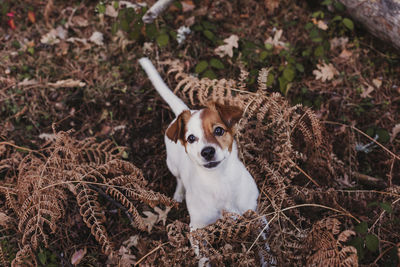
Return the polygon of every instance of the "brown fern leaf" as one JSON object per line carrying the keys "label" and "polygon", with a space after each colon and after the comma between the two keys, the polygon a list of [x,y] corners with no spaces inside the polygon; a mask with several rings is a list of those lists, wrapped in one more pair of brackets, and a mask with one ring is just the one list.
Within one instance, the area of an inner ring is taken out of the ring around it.
{"label": "brown fern leaf", "polygon": [[200,255],[209,258],[212,265],[221,266],[225,265],[246,266],[256,266],[260,264],[259,255],[256,250],[251,248],[257,248],[269,257],[263,257],[266,261],[270,256],[265,246],[266,240],[258,239],[257,246],[251,245],[255,243],[260,232],[263,228],[263,220],[260,219],[260,215],[253,211],[249,210],[241,216],[233,213],[224,213],[221,219],[217,220],[217,222],[204,228],[191,232],[192,237],[199,243]]}
{"label": "brown fern leaf", "polygon": [[9,266],[9,262],[7,261],[6,260],[5,256],[6,256],[3,250],[3,248],[1,244],[0,245],[0,263],[4,266]]}
{"label": "brown fern leaf", "polygon": [[349,237],[355,235],[355,231],[347,230],[340,232],[340,221],[335,218],[325,218],[315,223],[306,241],[310,254],[307,258],[307,265],[318,266],[322,266],[326,265],[331,266],[358,266],[357,250],[353,247],[343,244],[348,241]]}
{"label": "brown fern leaf", "polygon": [[26,245],[20,249],[17,253],[15,258],[12,262],[11,265],[13,267],[30,266],[28,267],[38,266],[35,255],[34,254],[30,245]]}
{"label": "brown fern leaf", "polygon": [[91,229],[91,233],[100,244],[101,244],[103,253],[109,255],[113,250],[108,236],[105,228],[103,224],[106,220],[106,219],[98,201],[98,196],[96,191],[90,189],[88,185],[80,183],[76,186],[77,196],[76,194],[77,203],[80,208],[80,213],[87,227]]}

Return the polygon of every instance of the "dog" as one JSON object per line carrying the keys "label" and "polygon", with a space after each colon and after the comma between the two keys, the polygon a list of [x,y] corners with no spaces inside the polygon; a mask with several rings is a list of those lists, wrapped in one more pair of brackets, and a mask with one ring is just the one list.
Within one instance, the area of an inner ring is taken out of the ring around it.
{"label": "dog", "polygon": [[205,108],[198,110],[190,110],[181,99],[176,96],[166,85],[148,58],[141,58],[139,62],[160,95],[173,111],[176,117],[169,125],[165,134],[165,141],[167,157],[166,162],[171,173],[176,177],[177,185],[174,198],[178,203],[186,199],[186,204],[190,217],[190,229],[193,230],[204,227],[215,222],[221,217],[223,210],[236,213],[241,215],[248,210],[256,210],[259,191],[253,178],[239,158],[237,145],[234,137],[235,133],[235,126],[242,116],[242,110],[237,107],[218,103],[209,103]]}

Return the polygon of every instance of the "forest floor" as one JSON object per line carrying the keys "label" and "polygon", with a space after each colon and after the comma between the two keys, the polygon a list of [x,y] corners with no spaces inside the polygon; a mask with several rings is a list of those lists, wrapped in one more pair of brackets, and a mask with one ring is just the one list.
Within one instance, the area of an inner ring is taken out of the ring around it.
{"label": "forest floor", "polygon": [[[249,213],[235,220],[229,215],[197,235],[204,241],[200,249],[215,266],[260,266],[260,250],[279,266],[305,265],[354,266],[400,266],[400,53],[386,43],[374,38],[345,12],[345,8],[333,0],[317,1],[270,0],[175,1],[154,23],[144,24],[141,17],[155,1],[145,1],[135,6],[128,1],[16,1],[0,0],[0,262],[4,265],[71,266],[131,266],[181,266],[196,265],[198,260],[190,247],[188,226],[189,217],[184,204],[176,204],[171,199],[176,181],[166,167],[163,134],[174,115],[154,89],[137,61],[145,55],[152,60],[169,86],[191,106],[205,103],[202,95],[222,94],[211,98],[223,99],[228,91],[247,111],[244,122],[238,129],[241,156],[260,188],[259,213],[267,218],[270,230],[266,241],[258,235],[263,226],[256,222],[260,215]],[[191,29],[183,38],[178,28],[187,25]],[[262,245],[269,243],[270,251]]]}

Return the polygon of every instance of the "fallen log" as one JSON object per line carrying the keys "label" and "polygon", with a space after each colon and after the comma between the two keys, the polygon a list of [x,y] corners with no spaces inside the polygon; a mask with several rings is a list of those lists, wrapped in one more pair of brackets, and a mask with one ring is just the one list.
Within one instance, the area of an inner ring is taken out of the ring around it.
{"label": "fallen log", "polygon": [[380,39],[391,43],[396,48],[400,50],[400,0],[338,0],[346,7],[349,14],[351,16],[356,20],[363,24],[371,33]]}

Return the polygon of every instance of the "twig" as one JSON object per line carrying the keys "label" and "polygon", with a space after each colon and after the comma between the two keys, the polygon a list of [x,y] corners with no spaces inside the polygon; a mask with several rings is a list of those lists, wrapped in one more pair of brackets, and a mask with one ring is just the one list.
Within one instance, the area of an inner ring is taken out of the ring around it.
{"label": "twig", "polygon": [[136,262],[134,266],[138,266],[143,260],[153,253],[159,249],[163,246],[169,243],[170,242],[166,242],[162,244],[161,244],[149,252]]}
{"label": "twig", "polygon": [[[326,206],[318,204],[300,204],[298,205],[297,205],[289,207],[263,215],[261,216],[266,216],[275,215],[282,212],[289,210],[298,208],[303,207],[317,207],[326,209],[331,210],[344,215],[352,218],[358,223],[362,222],[361,221],[357,219],[357,218],[347,211],[342,211]],[[258,218],[260,218],[259,216]]]}
{"label": "twig", "polygon": [[145,14],[142,18],[143,22],[147,24],[150,23],[152,23],[171,3],[172,5],[173,0],[158,0]]}
{"label": "twig", "polygon": [[304,175],[313,183],[317,186],[320,187],[320,185],[309,175],[294,162],[290,159],[288,160],[294,165],[297,170],[298,170]]}
{"label": "twig", "polygon": [[386,188],[387,184],[381,179],[380,179],[367,175],[356,172],[352,172],[352,174],[359,182],[364,183],[368,185],[373,185],[379,187]]}

